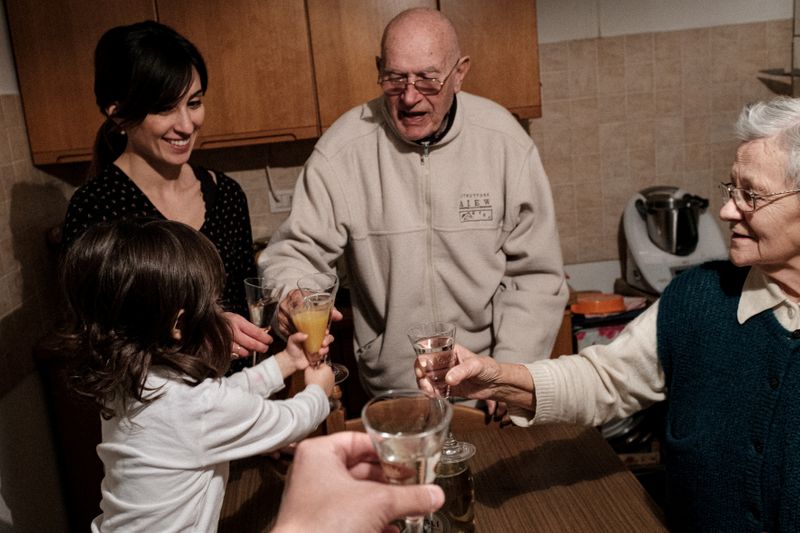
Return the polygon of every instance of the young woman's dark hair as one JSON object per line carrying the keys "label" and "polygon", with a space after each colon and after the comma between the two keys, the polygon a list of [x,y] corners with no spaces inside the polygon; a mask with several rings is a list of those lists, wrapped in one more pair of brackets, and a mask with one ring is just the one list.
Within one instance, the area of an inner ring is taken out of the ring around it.
{"label": "young woman's dark hair", "polygon": [[225,275],[222,262],[213,244],[200,233],[182,223],[164,220],[129,219],[111,223],[102,223],[90,228],[69,248],[62,261],[61,278],[71,322],[63,337],[74,362],[73,386],[77,392],[93,399],[101,406],[101,414],[107,418],[126,410],[134,400],[147,403],[157,398],[157,392],[146,389],[145,381],[151,368],[157,365],[168,367],[187,383],[195,385],[205,379],[222,377],[229,367],[232,334],[217,302],[222,290]]}
{"label": "young woman's dark hair", "polygon": [[[111,163],[124,151],[126,145],[125,128],[140,124],[148,114],[155,114],[172,109],[189,90],[192,80],[192,69],[197,71],[203,92],[207,89],[207,70],[202,56],[193,44],[169,27],[153,21],[145,21],[136,24],[115,27],[105,33],[98,42],[95,52],[95,73],[94,90],[97,104],[106,119],[99,129],[96,137],[90,176],[97,175],[106,166]],[[108,109],[113,105],[116,109],[109,116]]]}

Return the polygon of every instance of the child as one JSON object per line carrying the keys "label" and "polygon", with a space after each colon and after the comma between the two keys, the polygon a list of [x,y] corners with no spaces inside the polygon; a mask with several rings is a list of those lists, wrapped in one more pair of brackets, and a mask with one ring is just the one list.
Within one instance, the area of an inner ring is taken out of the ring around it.
{"label": "child", "polygon": [[[64,338],[76,361],[74,385],[78,392],[97,401],[102,413],[102,442],[96,449],[105,469],[100,516],[93,521],[92,531],[216,530],[227,479],[229,461],[275,450],[305,437],[327,417],[334,378],[329,366],[309,367],[302,349],[303,333],[290,336],[286,350],[243,372],[223,377],[230,363],[231,332],[218,304],[225,277],[222,262],[211,241],[188,226],[174,221],[137,219],[93,226],[73,244],[63,259],[61,277],[73,323]],[[308,387],[289,400],[272,401],[267,398],[282,387],[284,378],[302,368]]]}

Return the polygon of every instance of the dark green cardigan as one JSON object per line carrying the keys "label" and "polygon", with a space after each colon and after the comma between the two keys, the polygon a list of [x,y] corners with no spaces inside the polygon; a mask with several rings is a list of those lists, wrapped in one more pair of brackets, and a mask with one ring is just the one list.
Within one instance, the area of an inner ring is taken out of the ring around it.
{"label": "dark green cardigan", "polygon": [[665,290],[659,303],[657,331],[659,359],[665,371],[668,401],[664,448],[668,485],[668,518],[674,531],[800,531],[800,330],[794,334],[780,326],[770,309],[738,325],[737,310],[742,287],[749,269],[735,267],[726,261],[707,264],[681,274]]}

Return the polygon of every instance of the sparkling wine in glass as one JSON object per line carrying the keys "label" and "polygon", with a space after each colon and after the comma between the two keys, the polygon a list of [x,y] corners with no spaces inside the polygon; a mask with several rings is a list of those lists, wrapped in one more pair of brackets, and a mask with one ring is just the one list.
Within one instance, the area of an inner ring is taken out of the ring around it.
{"label": "sparkling wine in glass", "polygon": [[[430,483],[434,482],[436,467],[440,458],[443,442],[452,417],[452,408],[444,398],[426,396],[421,390],[402,389],[388,391],[373,398],[363,407],[362,420],[380,459],[384,474],[389,483],[403,485]],[[407,533],[422,533],[424,516],[412,516],[405,519]]]}
{"label": "sparkling wine in glass", "polygon": [[[270,282],[265,277],[253,277],[244,279],[246,300],[247,302],[250,320],[254,324],[266,332],[268,332],[280,302],[281,288],[275,284]],[[252,363],[254,366],[257,362],[258,353],[254,351],[252,355]]]}
{"label": "sparkling wine in glass", "polygon": [[[447,371],[457,363],[454,350],[456,326],[450,322],[432,321],[417,324],[408,329],[407,335],[415,351],[419,365],[425,370],[426,376],[432,385],[437,396],[450,400],[450,387],[446,384],[444,379]],[[442,451],[442,462],[465,462],[475,454],[475,446],[470,443],[456,440],[449,429]]]}

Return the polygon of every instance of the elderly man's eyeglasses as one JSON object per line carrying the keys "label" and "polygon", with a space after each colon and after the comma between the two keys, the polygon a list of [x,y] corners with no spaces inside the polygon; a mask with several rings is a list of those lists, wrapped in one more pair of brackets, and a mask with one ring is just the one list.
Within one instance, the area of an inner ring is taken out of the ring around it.
{"label": "elderly man's eyeglasses", "polygon": [[731,183],[720,183],[720,189],[723,201],[726,202],[732,198],[736,206],[739,210],[746,212],[755,211],[759,206],[759,202],[771,197],[796,193],[800,192],[800,188],[778,192],[765,194],[759,194],[746,189],[736,187]]}
{"label": "elderly man's eyeglasses", "polygon": [[381,74],[377,80],[386,95],[398,95],[405,91],[407,85],[411,85],[421,94],[428,96],[438,94],[442,89],[447,80],[452,74],[461,62],[460,58],[454,66],[443,79],[421,77],[414,80],[409,80],[408,76],[404,76],[395,74]]}

